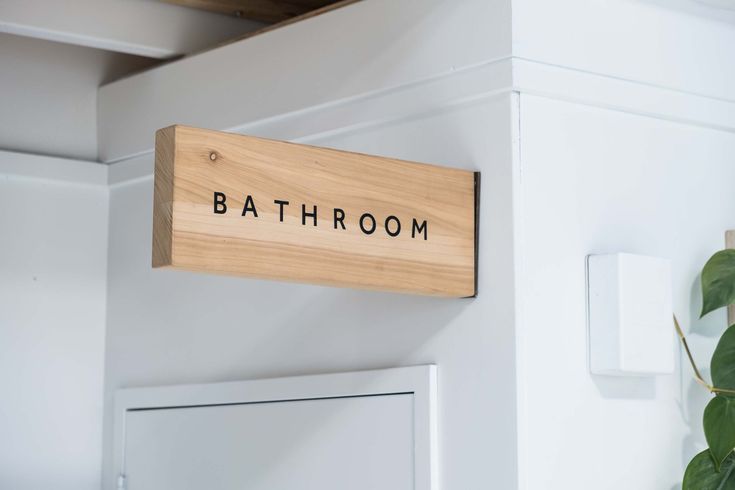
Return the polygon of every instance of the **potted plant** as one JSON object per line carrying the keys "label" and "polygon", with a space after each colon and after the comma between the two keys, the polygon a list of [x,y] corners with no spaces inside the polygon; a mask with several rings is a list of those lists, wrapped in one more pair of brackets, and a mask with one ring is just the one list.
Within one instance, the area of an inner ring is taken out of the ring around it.
{"label": "potted plant", "polygon": [[[696,380],[714,395],[704,410],[703,424],[706,441],[709,447],[695,456],[687,466],[684,476],[682,490],[735,490],[735,326],[728,327],[722,335],[713,354],[710,364],[712,383],[706,382],[697,368],[678,321],[674,318],[676,328],[693,369]],[[735,303],[735,250],[722,250],[713,255],[704,266],[701,277],[703,300],[702,316],[720,308]]]}

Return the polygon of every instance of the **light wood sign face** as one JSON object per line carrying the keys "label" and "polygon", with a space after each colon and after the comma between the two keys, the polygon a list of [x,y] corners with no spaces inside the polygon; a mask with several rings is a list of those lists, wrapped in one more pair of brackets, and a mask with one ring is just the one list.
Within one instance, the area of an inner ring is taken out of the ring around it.
{"label": "light wood sign face", "polygon": [[328,285],[456,297],[476,295],[476,232],[479,173],[182,126],[172,126],[156,132],[153,251],[153,266]]}

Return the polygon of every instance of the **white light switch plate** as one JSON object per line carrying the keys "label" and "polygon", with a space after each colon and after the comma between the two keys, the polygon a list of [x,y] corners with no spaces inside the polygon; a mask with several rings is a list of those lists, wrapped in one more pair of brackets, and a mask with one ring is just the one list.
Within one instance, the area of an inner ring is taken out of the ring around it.
{"label": "white light switch plate", "polygon": [[592,374],[626,376],[641,376],[672,373],[674,369],[674,341],[672,317],[671,261],[661,258],[621,253],[616,254],[592,255],[588,256],[588,305],[589,327],[590,367]]}

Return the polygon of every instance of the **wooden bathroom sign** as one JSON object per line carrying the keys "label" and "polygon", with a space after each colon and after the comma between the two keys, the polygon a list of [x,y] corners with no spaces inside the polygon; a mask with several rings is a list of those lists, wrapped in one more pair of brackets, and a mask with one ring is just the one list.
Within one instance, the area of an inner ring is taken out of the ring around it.
{"label": "wooden bathroom sign", "polygon": [[474,296],[476,292],[478,173],[462,170],[182,126],[172,126],[156,132],[152,266],[337,286],[454,297]]}

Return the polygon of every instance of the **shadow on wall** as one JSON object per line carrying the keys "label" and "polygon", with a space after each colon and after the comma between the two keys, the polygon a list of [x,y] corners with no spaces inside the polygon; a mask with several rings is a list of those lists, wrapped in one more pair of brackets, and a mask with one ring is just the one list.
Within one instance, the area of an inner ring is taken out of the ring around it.
{"label": "shadow on wall", "polygon": [[[273,352],[294,352],[296,357],[307,356],[316,343],[318,351],[331,351],[332,360],[346,366],[359,358],[359,369],[383,368],[410,362],[420,348],[458,316],[471,300],[441,301],[432,298],[329,288],[317,288],[317,293],[301,299],[299,303],[291,306],[285,315],[272,325],[270,335],[249,346],[247,355],[256,359],[261,358],[265,365]],[[288,373],[272,372],[265,374],[279,376]],[[365,353],[369,353],[370,362],[365,362]],[[434,359],[420,359],[420,362],[432,362]]]}
{"label": "shadow on wall", "polygon": [[[352,290],[200,274],[171,270],[142,270],[131,274],[147,277],[131,278],[131,283],[148,283],[153,286],[143,299],[133,287],[127,290],[126,348],[121,347],[129,357],[156,360],[154,365],[140,370],[141,381],[147,384],[207,382],[321,373],[337,370],[383,368],[401,365],[436,362],[433,357],[422,355],[422,346],[443,331],[456,336],[458,329],[468,328],[463,323],[454,320],[473,303],[473,299],[441,300],[430,297]],[[134,364],[125,363],[126,369],[139,370]],[[161,345],[167,346],[162,355]]]}
{"label": "shadow on wall", "polygon": [[638,377],[591,375],[593,381],[602,397],[608,399],[626,399],[653,400],[656,396],[656,378],[652,376]]}

